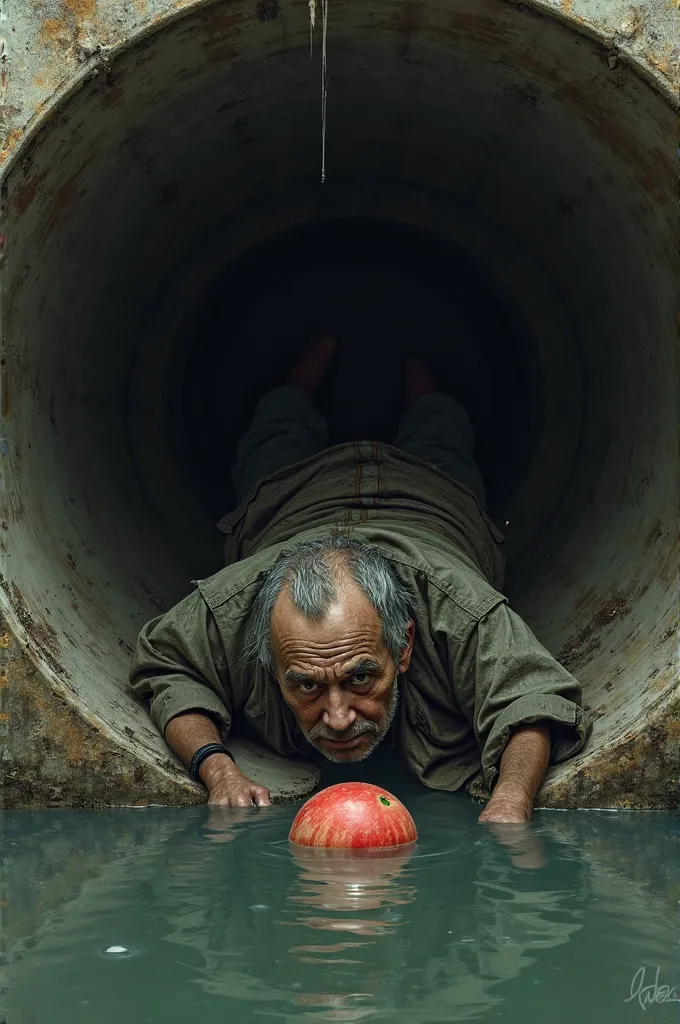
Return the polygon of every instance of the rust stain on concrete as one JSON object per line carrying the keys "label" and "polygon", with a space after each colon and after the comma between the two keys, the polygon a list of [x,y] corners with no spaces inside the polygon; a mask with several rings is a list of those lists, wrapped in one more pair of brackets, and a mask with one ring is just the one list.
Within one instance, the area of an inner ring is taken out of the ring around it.
{"label": "rust stain on concrete", "polygon": [[51,198],[46,214],[45,223],[45,236],[49,235],[60,220],[70,209],[78,198],[79,190],[73,181],[67,180],[56,190]]}
{"label": "rust stain on concrete", "polygon": [[52,18],[47,18],[42,23],[38,39],[39,44],[46,46],[62,46],[71,41],[71,35],[66,24],[62,19]]}
{"label": "rust stain on concrete", "polygon": [[502,51],[506,49],[507,43],[503,24],[487,16],[458,12],[451,16],[446,30],[441,30],[443,35],[453,35],[455,39],[463,36],[468,41],[477,42],[486,47],[491,47]]}
{"label": "rust stain on concrete", "polygon": [[14,150],[21,140],[23,136],[23,131],[20,129],[12,129],[7,135],[4,141],[4,146],[2,150],[0,150],[0,162],[5,162]]}
{"label": "rust stain on concrete", "polygon": [[75,16],[77,23],[87,20],[91,20],[96,12],[97,0],[61,0],[62,4],[71,14]]}
{"label": "rust stain on concrete", "polygon": [[210,15],[207,21],[206,25],[208,41],[217,33],[227,33],[243,20],[243,14],[239,11],[232,11],[220,8]]}
{"label": "rust stain on concrete", "polygon": [[22,723],[21,730],[11,730],[6,752],[3,803],[4,808],[33,808],[58,806],[95,807],[137,804],[196,804],[205,802],[205,792],[193,785],[178,771],[175,777],[158,773],[153,765],[141,763],[131,752],[122,749],[49,687],[27,657],[21,656],[9,664],[13,686],[8,687],[9,713],[12,719]]}
{"label": "rust stain on concrete", "polygon": [[591,656],[600,648],[602,641],[599,634],[616,620],[626,614],[630,608],[628,595],[618,592],[612,592],[583,629],[566,643],[557,655],[557,659],[567,667],[572,667],[575,663],[580,662]]}
{"label": "rust stain on concrete", "polygon": [[70,211],[76,201],[84,195],[84,190],[79,185],[79,178],[94,158],[93,153],[78,168],[49,195],[49,200],[45,207],[43,223],[43,238],[48,238],[54,229]]}
{"label": "rust stain on concrete", "polygon": [[662,56],[648,50],[644,55],[651,65],[672,83],[677,87],[678,73],[678,62],[673,55],[673,47],[668,43]]}
{"label": "rust stain on concrete", "polygon": [[538,800],[538,806],[617,807],[663,809],[675,809],[680,803],[680,792],[676,784],[680,774],[680,749],[679,738],[680,702],[673,705],[636,732],[626,732],[619,742],[607,747],[599,753],[593,764],[573,771],[565,781],[546,784]]}
{"label": "rust stain on concrete", "polygon": [[125,91],[121,83],[114,81],[112,74],[110,75],[107,83],[107,87],[102,94],[101,102],[104,109],[110,109],[116,106],[124,100],[125,96]]}
{"label": "rust stain on concrete", "polygon": [[238,52],[234,48],[232,41],[234,37],[240,34],[241,30],[240,24],[243,19],[241,12],[235,11],[218,10],[210,16],[207,26],[208,30],[201,42],[202,47],[211,63],[223,62],[230,62],[238,57]]}
{"label": "rust stain on concrete", "polygon": [[12,201],[15,211],[19,214],[24,214],[35,198],[41,185],[45,178],[47,171],[34,177],[17,186],[12,195]]}

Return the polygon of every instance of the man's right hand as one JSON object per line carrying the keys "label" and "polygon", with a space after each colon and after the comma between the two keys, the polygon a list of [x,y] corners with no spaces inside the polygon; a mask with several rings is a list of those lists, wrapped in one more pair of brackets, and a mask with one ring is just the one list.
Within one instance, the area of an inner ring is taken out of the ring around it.
{"label": "man's right hand", "polygon": [[[235,807],[270,806],[272,797],[268,789],[254,782],[244,775],[228,755],[220,752],[207,757],[199,767],[199,776],[209,792],[208,805],[216,807]],[[165,731],[165,739],[184,764],[189,766],[195,752],[202,746],[212,743],[222,743],[222,737],[216,725],[207,714],[198,709],[181,712],[170,720]]]}
{"label": "man's right hand", "polygon": [[226,754],[215,754],[205,760],[198,771],[209,792],[208,806],[216,807],[238,807],[271,806],[271,794],[267,788],[253,781],[244,774]]}

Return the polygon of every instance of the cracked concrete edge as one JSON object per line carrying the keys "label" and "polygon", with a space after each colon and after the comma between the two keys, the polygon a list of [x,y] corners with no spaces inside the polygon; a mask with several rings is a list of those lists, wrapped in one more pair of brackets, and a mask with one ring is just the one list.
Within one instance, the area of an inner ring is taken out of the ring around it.
{"label": "cracked concrete edge", "polygon": [[[176,19],[206,7],[214,6],[222,0],[128,0],[127,4],[111,0],[26,0],[20,4],[11,0],[0,0],[0,166],[11,167],[26,142],[54,107],[86,79],[106,72],[109,60],[126,45]],[[652,0],[632,4],[623,0],[498,0],[539,16],[551,16],[598,42],[603,48],[603,57],[613,72],[619,61],[630,64],[650,83],[676,103],[680,73],[680,51],[677,0]]]}

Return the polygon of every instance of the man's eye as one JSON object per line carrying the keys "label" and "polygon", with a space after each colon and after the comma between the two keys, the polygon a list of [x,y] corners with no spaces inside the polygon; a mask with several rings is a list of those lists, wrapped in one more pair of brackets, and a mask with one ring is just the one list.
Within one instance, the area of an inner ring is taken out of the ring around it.
{"label": "man's eye", "polygon": [[364,684],[370,681],[371,677],[368,672],[357,672],[354,677],[354,681],[360,685]]}
{"label": "man's eye", "polygon": [[316,689],[317,683],[311,682],[301,682],[299,685],[299,689],[303,692],[308,693],[312,692]]}

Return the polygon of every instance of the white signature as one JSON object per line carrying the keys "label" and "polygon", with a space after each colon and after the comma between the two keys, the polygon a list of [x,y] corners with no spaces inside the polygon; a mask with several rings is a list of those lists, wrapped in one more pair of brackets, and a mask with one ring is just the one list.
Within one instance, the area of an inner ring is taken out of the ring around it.
{"label": "white signature", "polygon": [[654,981],[645,985],[645,967],[641,967],[636,973],[632,981],[629,996],[623,1002],[629,1002],[636,999],[643,1010],[647,1009],[652,1005],[673,1002],[680,1003],[680,986],[672,987],[665,985],[659,985],[660,967],[657,966]]}

